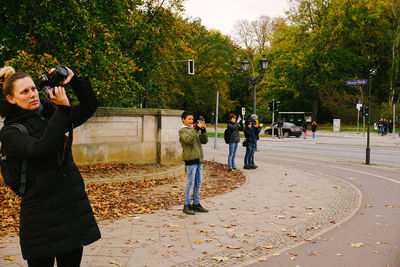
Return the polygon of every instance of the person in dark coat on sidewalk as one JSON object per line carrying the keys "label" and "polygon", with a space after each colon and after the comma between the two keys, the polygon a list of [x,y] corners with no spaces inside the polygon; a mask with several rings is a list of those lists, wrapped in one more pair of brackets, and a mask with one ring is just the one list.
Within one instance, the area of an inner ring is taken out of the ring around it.
{"label": "person in dark coat on sidewalk", "polygon": [[[56,259],[58,267],[79,267],[83,251],[83,247],[102,238],[86,193],[82,177],[72,157],[71,149],[73,128],[80,126],[92,116],[98,106],[98,102],[88,80],[77,76],[68,68],[68,76],[62,83],[71,85],[81,105],[71,107],[63,86],[57,86],[49,90],[49,99],[40,99],[37,89],[32,79],[28,74],[21,72],[16,72],[10,67],[6,67],[0,70],[0,81],[4,82],[3,87],[3,95],[5,99],[0,102],[0,115],[5,118],[3,127],[0,132],[0,140],[6,155],[28,160],[28,164],[26,190],[21,199],[20,222],[20,244],[23,258],[28,261],[28,267],[42,267],[53,266]],[[29,131],[29,136],[12,125],[14,123],[23,124]]]}
{"label": "person in dark coat on sidewalk", "polygon": [[316,135],[317,125],[316,126],[316,121],[313,121],[311,127],[313,139],[315,139]]}
{"label": "person in dark coat on sidewalk", "polygon": [[246,152],[244,160],[244,169],[254,169],[258,167],[254,164],[254,157],[256,150],[256,140],[257,142],[256,135],[257,137],[256,132],[258,129],[254,126],[253,125],[252,121],[248,120],[246,120],[244,132],[244,133],[246,140],[245,139]]}
{"label": "person in dark coat on sidewalk", "polygon": [[229,114],[228,119],[227,127],[228,139],[229,148],[228,163],[228,171],[236,171],[240,170],[236,167],[235,162],[236,153],[238,145],[240,141],[240,136],[239,131],[243,131],[243,125],[240,116],[237,122],[237,116],[233,114]]}

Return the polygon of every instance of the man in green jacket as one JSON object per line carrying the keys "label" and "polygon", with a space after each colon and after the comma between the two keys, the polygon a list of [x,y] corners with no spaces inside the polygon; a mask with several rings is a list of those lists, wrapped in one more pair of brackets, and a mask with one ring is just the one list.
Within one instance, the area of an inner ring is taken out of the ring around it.
{"label": "man in green jacket", "polygon": [[[183,124],[179,131],[179,139],[182,146],[182,158],[185,163],[187,174],[187,183],[185,193],[185,199],[183,212],[190,215],[194,215],[195,211],[200,212],[207,212],[209,211],[201,206],[199,197],[202,180],[202,167],[203,155],[202,144],[206,144],[208,141],[208,137],[206,131],[206,125],[204,120],[199,120],[195,128],[193,128],[193,114],[186,111],[182,113],[181,117]],[[192,206],[190,197],[191,193],[193,187],[193,204]]]}

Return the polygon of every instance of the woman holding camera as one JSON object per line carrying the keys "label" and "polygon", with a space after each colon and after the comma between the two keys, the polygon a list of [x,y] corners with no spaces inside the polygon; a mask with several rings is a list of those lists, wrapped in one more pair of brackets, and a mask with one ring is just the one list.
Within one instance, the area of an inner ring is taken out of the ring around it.
{"label": "woman holding camera", "polygon": [[[0,82],[3,82],[3,95],[5,99],[0,102],[0,115],[5,118],[3,127],[0,132],[0,140],[2,144],[3,150],[8,157],[17,157],[28,161],[26,189],[21,200],[20,223],[20,242],[23,258],[27,260],[29,267],[41,267],[54,266],[55,258],[59,267],[71,267],[80,266],[84,246],[100,239],[100,232],[94,217],[85,189],[82,177],[72,158],[71,150],[72,142],[72,129],[81,125],[91,117],[97,108],[98,103],[89,81],[78,77],[68,68],[68,76],[62,83],[71,85],[77,95],[80,105],[72,107],[62,86],[56,86],[49,90],[49,99],[40,99],[38,91],[32,78],[28,74],[21,72],[16,72],[10,67],[4,67],[0,72]],[[16,123],[21,124],[28,129],[29,135],[20,131],[17,127],[12,126]]]}

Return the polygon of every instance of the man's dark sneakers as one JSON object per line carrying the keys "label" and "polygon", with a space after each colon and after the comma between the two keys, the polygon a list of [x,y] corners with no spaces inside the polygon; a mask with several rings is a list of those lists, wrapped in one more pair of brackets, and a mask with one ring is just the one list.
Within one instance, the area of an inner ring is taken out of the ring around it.
{"label": "man's dark sneakers", "polygon": [[252,169],[257,169],[255,168],[259,167],[254,164],[250,166],[248,166]]}
{"label": "man's dark sneakers", "polygon": [[208,210],[203,207],[199,204],[193,204],[192,207],[192,211],[201,212],[208,212]]}
{"label": "man's dark sneakers", "polygon": [[242,168],[247,169],[251,169],[251,167],[247,165],[246,165]]}
{"label": "man's dark sneakers", "polygon": [[195,213],[192,209],[192,206],[190,205],[184,205],[183,212],[184,213],[191,215],[195,215]]}

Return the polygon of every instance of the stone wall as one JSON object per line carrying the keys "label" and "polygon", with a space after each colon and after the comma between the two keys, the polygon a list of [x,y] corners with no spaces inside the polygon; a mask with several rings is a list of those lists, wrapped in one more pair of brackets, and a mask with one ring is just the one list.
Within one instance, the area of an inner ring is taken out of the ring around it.
{"label": "stone wall", "polygon": [[181,156],[181,147],[179,142],[178,131],[182,123],[180,117],[182,111],[176,110],[152,109],[103,108],[98,108],[95,114],[86,123],[79,127],[74,129],[73,154],[75,161],[79,164],[100,163],[121,162],[125,162],[141,164],[152,163],[159,163],[165,165],[173,165],[182,163]]}

